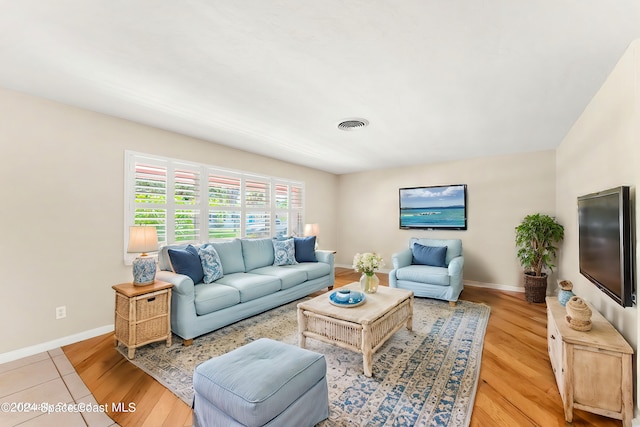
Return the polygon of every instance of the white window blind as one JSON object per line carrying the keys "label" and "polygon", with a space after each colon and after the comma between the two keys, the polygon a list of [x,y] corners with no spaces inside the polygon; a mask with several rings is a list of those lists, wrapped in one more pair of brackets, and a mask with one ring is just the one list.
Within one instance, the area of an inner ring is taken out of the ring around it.
{"label": "white window blind", "polygon": [[[197,243],[217,239],[244,237],[269,237],[273,236],[302,235],[304,208],[304,183],[274,177],[262,176],[240,171],[227,170],[219,167],[127,151],[125,157],[125,240],[128,238],[128,228],[132,225],[149,225],[157,228],[160,245],[179,243]],[[125,241],[125,260],[134,257],[126,254],[127,241]]]}

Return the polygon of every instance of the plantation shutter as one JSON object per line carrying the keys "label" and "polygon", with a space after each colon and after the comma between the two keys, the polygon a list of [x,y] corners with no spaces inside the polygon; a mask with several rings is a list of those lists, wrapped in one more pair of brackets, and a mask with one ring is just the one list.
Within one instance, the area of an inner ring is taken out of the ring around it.
{"label": "plantation shutter", "polygon": [[263,237],[267,237],[271,235],[271,186],[269,180],[257,178],[247,178],[245,181],[245,187],[244,191],[245,197],[245,208],[246,212],[245,223],[245,236],[254,238]]}
{"label": "plantation shutter", "polygon": [[174,217],[174,234],[176,242],[195,242],[199,241],[200,235],[200,171],[196,168],[186,165],[176,164],[174,171],[174,188],[173,188],[175,208]]}
{"label": "plantation shutter", "polygon": [[241,237],[241,208],[242,204],[241,191],[241,181],[240,177],[219,174],[210,172],[208,182],[208,193],[209,217],[208,234],[210,238],[226,238]]}
{"label": "plantation shutter", "polygon": [[290,187],[290,191],[289,212],[290,218],[289,231],[291,235],[301,236],[303,235],[304,221],[304,186],[301,184],[292,184]]}
{"label": "plantation shutter", "polygon": [[133,194],[134,200],[133,225],[155,226],[157,231],[159,243],[167,243],[167,167],[166,162],[162,163],[152,162],[142,158],[141,160],[134,162],[134,185]]}
{"label": "plantation shutter", "polygon": [[304,184],[282,179],[266,177],[168,158],[126,151],[125,156],[125,201],[124,260],[129,264],[135,255],[127,253],[127,241],[130,225],[144,225],[156,227],[160,246],[178,243],[199,243],[216,239],[302,235],[303,227],[303,196]]}

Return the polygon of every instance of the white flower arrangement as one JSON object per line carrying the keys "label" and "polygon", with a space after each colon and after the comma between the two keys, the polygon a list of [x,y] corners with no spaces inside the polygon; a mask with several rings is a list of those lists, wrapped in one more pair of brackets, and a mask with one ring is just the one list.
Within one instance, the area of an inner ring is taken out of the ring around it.
{"label": "white flower arrangement", "polygon": [[375,253],[364,253],[362,254],[358,253],[354,256],[352,268],[357,272],[361,272],[369,276],[373,275],[375,271],[384,266],[384,262],[381,256]]}

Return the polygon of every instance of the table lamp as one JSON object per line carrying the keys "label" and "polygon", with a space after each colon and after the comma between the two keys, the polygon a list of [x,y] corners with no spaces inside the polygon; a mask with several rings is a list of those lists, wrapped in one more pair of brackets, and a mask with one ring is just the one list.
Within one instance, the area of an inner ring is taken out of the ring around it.
{"label": "table lamp", "polygon": [[156,227],[151,226],[130,226],[129,239],[127,253],[140,253],[140,255],[133,260],[133,284],[137,286],[141,286],[154,283],[156,272],[156,263],[153,257],[148,256],[146,252],[158,251],[158,240]]}
{"label": "table lamp", "polygon": [[305,237],[310,236],[315,236],[316,238],[315,248],[317,249],[318,247],[319,233],[319,224],[315,223],[311,223],[313,224],[305,224],[304,231],[304,235]]}

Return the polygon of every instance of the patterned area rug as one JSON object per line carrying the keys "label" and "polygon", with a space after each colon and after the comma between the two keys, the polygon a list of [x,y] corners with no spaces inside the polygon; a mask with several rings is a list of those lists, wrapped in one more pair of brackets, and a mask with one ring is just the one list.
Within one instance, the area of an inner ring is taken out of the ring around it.
{"label": "patterned area rug", "polygon": [[[479,373],[485,331],[490,311],[488,306],[459,300],[457,307],[450,307],[447,302],[416,297],[414,307],[413,331],[402,328],[373,355],[373,378],[364,377],[362,355],[311,339],[307,339],[307,348],[325,355],[327,363],[327,379],[329,387],[330,417],[318,426],[465,426],[469,424]],[[262,337],[297,345],[297,328],[296,305],[300,300],[234,324],[195,339],[191,347],[183,347],[181,339],[174,336],[173,345],[167,348],[163,341],[137,349],[133,363],[148,373],[191,406],[193,396],[192,379],[193,370],[198,364]],[[126,349],[119,345],[119,351],[126,355]]]}

